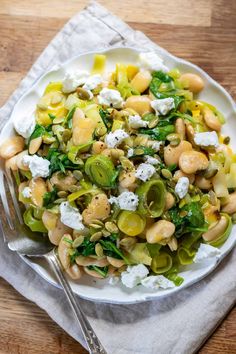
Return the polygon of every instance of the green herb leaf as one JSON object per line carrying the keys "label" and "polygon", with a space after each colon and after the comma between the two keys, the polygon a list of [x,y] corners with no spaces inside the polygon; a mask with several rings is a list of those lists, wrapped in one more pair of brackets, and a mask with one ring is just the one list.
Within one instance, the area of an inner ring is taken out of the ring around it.
{"label": "green herb leaf", "polygon": [[46,132],[46,130],[44,126],[37,124],[36,124],[35,128],[29,139],[29,144],[30,142],[30,141],[36,138],[43,136]]}
{"label": "green herb leaf", "polygon": [[43,206],[47,208],[50,208],[54,205],[52,205],[57,196],[57,188],[56,190],[55,186],[51,192],[46,192],[43,197]]}
{"label": "green herb leaf", "polygon": [[112,127],[112,122],[113,124],[110,113],[106,110],[101,108],[100,110],[99,108],[99,113],[107,129],[107,132],[110,132]]}
{"label": "green herb leaf", "polygon": [[107,276],[108,272],[108,266],[102,267],[100,267],[92,265],[91,266],[87,266],[88,269],[96,271],[96,272],[105,278]]}
{"label": "green herb leaf", "polygon": [[152,77],[154,78],[158,78],[160,81],[165,83],[173,81],[173,78],[166,73],[165,73],[162,71],[155,71],[152,73]]}
{"label": "green herb leaf", "polygon": [[122,259],[127,263],[125,264],[129,264],[129,262],[128,260],[123,254],[112,241],[105,239],[107,240],[101,240],[98,242],[102,245],[105,255],[120,259]]}
{"label": "green herb leaf", "polygon": [[65,121],[69,129],[73,128],[72,127],[72,120],[74,113],[76,109],[76,106],[75,106],[73,107],[72,107],[70,111],[68,113],[65,119]]}
{"label": "green herb leaf", "polygon": [[56,116],[50,113],[48,113],[48,115],[52,121],[56,118]]}
{"label": "green herb leaf", "polygon": [[65,237],[64,236],[63,241],[64,241],[70,244],[73,244],[73,241]]}
{"label": "green herb leaf", "polygon": [[175,128],[174,125],[168,125],[161,127],[157,126],[156,128],[152,129],[141,129],[138,131],[142,134],[146,134],[149,135],[155,140],[162,141],[166,140],[167,135],[168,135],[175,132]]}

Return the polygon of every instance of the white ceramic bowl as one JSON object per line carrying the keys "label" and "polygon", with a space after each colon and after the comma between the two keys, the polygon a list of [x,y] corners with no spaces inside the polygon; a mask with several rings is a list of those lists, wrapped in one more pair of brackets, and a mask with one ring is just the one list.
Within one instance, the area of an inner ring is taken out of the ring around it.
{"label": "white ceramic bowl", "polygon": [[[166,296],[171,294],[200,280],[212,271],[234,246],[236,242],[236,226],[234,226],[230,236],[221,249],[221,258],[208,260],[206,263],[198,264],[193,264],[184,268],[180,273],[185,279],[181,286],[165,290],[151,291],[141,286],[131,289],[126,288],[120,284],[113,286],[109,285],[108,280],[96,280],[88,276],[85,276],[77,282],[70,281],[73,291],[80,296],[89,300],[121,304],[135,303]],[[188,62],[178,58],[172,55],[161,48],[157,48],[157,52],[164,60],[166,65],[170,68],[177,68],[184,72],[190,72],[199,74],[203,79],[205,83],[205,89],[200,93],[199,98],[216,106],[224,115],[226,119],[226,123],[223,128],[223,133],[232,137],[231,144],[236,152],[236,106],[230,95],[216,82],[200,68]],[[0,136],[0,142],[14,134],[13,122],[16,117],[23,116],[29,112],[34,111],[35,107],[47,84],[51,81],[61,81],[67,71],[72,72],[78,69],[90,70],[91,69],[95,52],[91,52],[71,59],[58,68],[44,74],[26,94],[19,100],[15,106],[10,119],[5,126]],[[117,62],[138,64],[138,52],[134,49],[121,47],[101,52],[107,55],[107,63],[106,67],[108,71],[114,69]],[[40,275],[51,284],[59,287],[48,266],[43,260],[29,260],[21,257],[27,263]]]}

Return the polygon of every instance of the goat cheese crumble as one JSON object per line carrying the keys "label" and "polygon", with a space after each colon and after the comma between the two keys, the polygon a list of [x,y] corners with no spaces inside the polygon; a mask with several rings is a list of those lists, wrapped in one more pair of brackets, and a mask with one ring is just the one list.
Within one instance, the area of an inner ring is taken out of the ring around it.
{"label": "goat cheese crumble", "polygon": [[105,88],[103,88],[100,92],[98,96],[97,96],[99,104],[107,106],[111,106],[115,108],[122,108],[123,104],[123,99],[121,96],[120,92],[117,90]]}
{"label": "goat cheese crumble", "polygon": [[136,171],[135,176],[136,177],[141,180],[145,182],[146,181],[150,179],[155,172],[156,171],[152,164],[146,163],[141,163],[138,167]]}
{"label": "goat cheese crumble", "polygon": [[50,162],[46,159],[43,158],[36,155],[28,156],[30,155],[24,155],[22,159],[22,163],[26,166],[28,166],[32,174],[33,179],[34,178],[41,177],[45,178],[49,176],[49,170]]}
{"label": "goat cheese crumble", "polygon": [[111,132],[105,136],[105,142],[109,149],[110,148],[115,148],[122,143],[124,139],[128,138],[129,136],[125,131],[121,129],[118,129],[113,132]]}
{"label": "goat cheese crumble", "polygon": [[132,266],[128,266],[126,271],[122,272],[121,275],[121,281],[126,287],[131,288],[135,287],[136,286],[148,275],[149,271],[147,267],[142,264],[137,264],[139,265]]}
{"label": "goat cheese crumble", "polygon": [[151,146],[154,151],[155,149],[155,152],[158,152],[160,149],[161,145],[163,145],[163,141],[153,141]]}
{"label": "goat cheese crumble", "polygon": [[181,199],[185,197],[188,191],[189,185],[189,179],[186,177],[180,177],[178,180],[178,181],[175,187],[175,192],[179,197]]}
{"label": "goat cheese crumble", "polygon": [[112,204],[114,203],[119,206],[120,209],[123,210],[135,211],[137,208],[139,201],[138,196],[132,192],[127,191],[123,191],[118,197],[111,196],[109,199],[109,203]]}
{"label": "goat cheese crumble", "polygon": [[212,258],[217,257],[217,258],[221,255],[221,251],[217,248],[210,245],[201,243],[195,256],[193,260],[194,263],[200,263],[210,258]]}
{"label": "goat cheese crumble", "polygon": [[84,226],[82,222],[82,216],[78,210],[78,209],[73,207],[68,203],[70,202],[63,202],[60,206],[60,213],[61,215],[60,219],[63,224],[71,228],[79,231],[84,229]]}
{"label": "goat cheese crumble", "polygon": [[145,157],[145,161],[147,164],[156,165],[160,164],[160,161],[156,158],[152,157],[148,155],[146,156]]}
{"label": "goat cheese crumble", "polygon": [[23,117],[19,117],[13,122],[14,126],[15,129],[17,133],[26,139],[30,137],[34,130],[36,125],[35,117],[34,114],[30,114]]}
{"label": "goat cheese crumble", "polygon": [[158,56],[155,52],[146,52],[144,53],[140,53],[139,56],[140,66],[144,69],[146,69],[152,71],[158,71],[160,70],[164,72],[168,72],[169,71],[168,67],[163,64],[163,59]]}
{"label": "goat cheese crumble", "polygon": [[217,148],[218,146],[219,148],[219,142],[217,134],[215,131],[211,131],[213,132],[208,132],[196,133],[194,136],[194,140],[195,144],[200,146],[207,147],[209,146]]}
{"label": "goat cheese crumble", "polygon": [[102,78],[100,74],[96,74],[94,75],[93,75],[88,78],[83,86],[83,88],[90,91],[94,89],[100,84],[102,83]]}
{"label": "goat cheese crumble", "polygon": [[32,194],[31,188],[29,187],[25,187],[22,191],[22,196],[25,198],[30,198]]}
{"label": "goat cheese crumble", "polygon": [[88,72],[84,70],[82,70],[72,73],[67,72],[62,82],[62,91],[65,93],[70,93],[75,91],[78,86],[84,85],[86,81],[89,77],[89,72]]}
{"label": "goat cheese crumble", "polygon": [[159,275],[155,276],[149,276],[141,280],[141,284],[145,287],[152,290],[156,290],[160,288],[165,289],[171,288],[175,287],[175,284],[164,276],[162,275]]}
{"label": "goat cheese crumble", "polygon": [[142,120],[142,119],[139,115],[135,115],[133,116],[129,116],[128,121],[129,127],[133,129],[139,129],[137,128],[147,127],[148,123],[147,121]]}
{"label": "goat cheese crumble", "polygon": [[134,149],[133,148],[129,148],[127,152],[127,156],[128,158],[133,156],[134,154]]}
{"label": "goat cheese crumble", "polygon": [[160,115],[166,115],[168,112],[174,108],[175,108],[174,100],[172,97],[168,97],[170,98],[158,99],[151,101],[151,106],[155,111],[156,115],[162,114]]}

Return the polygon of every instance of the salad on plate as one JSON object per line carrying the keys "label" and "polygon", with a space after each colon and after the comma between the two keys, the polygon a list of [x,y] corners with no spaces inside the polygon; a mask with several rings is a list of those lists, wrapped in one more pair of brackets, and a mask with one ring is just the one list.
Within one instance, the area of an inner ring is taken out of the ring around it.
{"label": "salad on plate", "polygon": [[26,207],[23,216],[24,222],[32,231],[40,233],[58,247],[58,256],[65,271],[73,279],[80,279],[84,273],[97,278],[110,278],[110,285],[121,281],[128,289],[140,285],[151,290],[166,289],[181,285],[185,281],[178,273],[184,266],[194,263],[204,263],[221,254],[220,247],[227,239],[236,220],[236,157],[230,146],[230,137],[221,134],[224,117],[213,105],[198,99],[198,93],[204,89],[204,82],[201,77],[193,73],[180,72],[177,68],[170,70],[153,51],[139,54],[139,63],[124,64],[119,62],[111,73],[106,71],[106,55],[96,54],[91,72],[81,69],[66,73],[62,81],[48,83],[32,114],[13,120],[16,135],[5,140],[0,147],[0,155],[5,161],[6,170],[12,169],[18,186],[19,200]]}

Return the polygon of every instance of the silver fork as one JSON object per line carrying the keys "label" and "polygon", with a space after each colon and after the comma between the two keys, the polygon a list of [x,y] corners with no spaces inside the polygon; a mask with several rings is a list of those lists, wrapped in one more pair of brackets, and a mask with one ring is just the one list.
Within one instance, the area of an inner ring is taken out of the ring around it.
{"label": "silver fork", "polygon": [[[0,226],[5,242],[7,243],[10,250],[15,251],[21,255],[31,257],[42,257],[46,259],[52,269],[64,291],[78,323],[80,327],[89,350],[89,353],[94,354],[106,354],[106,352],[91,326],[86,317],[80,305],[76,300],[72,290],[63,272],[62,267],[56,253],[56,247],[50,243],[47,238],[43,238],[41,234],[33,232],[25,226],[22,216],[21,209],[18,202],[16,194],[15,179],[10,171],[5,172],[3,169],[0,169],[0,194],[2,202],[4,214],[1,217]],[[6,188],[8,188],[8,194]]]}

